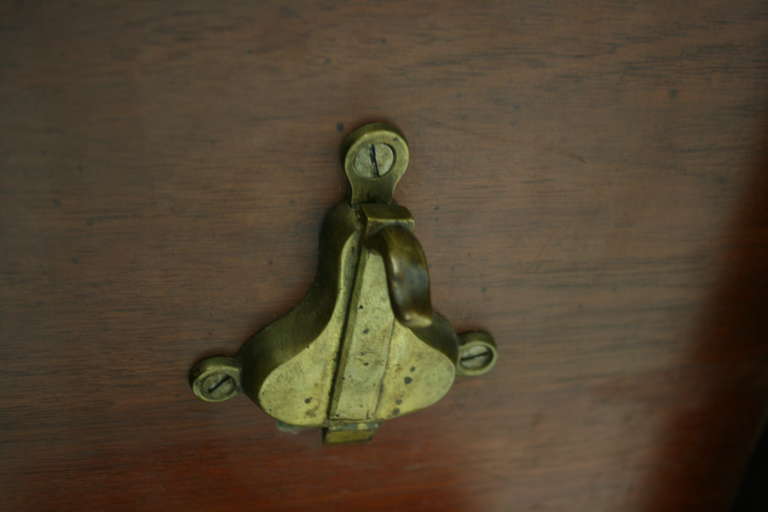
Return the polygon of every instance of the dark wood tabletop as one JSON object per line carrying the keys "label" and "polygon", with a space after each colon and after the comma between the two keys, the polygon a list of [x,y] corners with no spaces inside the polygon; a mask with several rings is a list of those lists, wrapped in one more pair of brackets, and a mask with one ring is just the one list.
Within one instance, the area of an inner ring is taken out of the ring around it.
{"label": "dark wood tabletop", "polygon": [[[727,511],[757,436],[768,400],[768,3],[760,0],[677,2],[656,1],[390,2],[210,2],[5,2],[0,9],[0,452],[0,494],[5,510],[278,511]],[[493,374],[459,382],[437,406],[386,423],[371,444],[326,447],[317,431],[287,434],[244,396],[220,405],[196,401],[186,382],[189,366],[205,354],[234,352],[251,333],[287,311],[303,297],[314,276],[321,217],[346,194],[337,151],[344,135],[364,122],[381,119],[396,123],[409,139],[412,163],[395,196],[411,210],[431,268],[433,304],[460,329],[483,327],[495,334],[501,356]]]}

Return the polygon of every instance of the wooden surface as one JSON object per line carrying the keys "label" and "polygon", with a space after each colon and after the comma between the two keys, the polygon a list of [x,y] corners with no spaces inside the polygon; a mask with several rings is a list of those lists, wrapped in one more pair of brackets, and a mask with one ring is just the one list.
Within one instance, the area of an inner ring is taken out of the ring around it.
{"label": "wooden surface", "polygon": [[[4,509],[18,511],[113,510],[231,511],[235,510],[638,511],[726,511],[760,424],[768,396],[766,301],[768,297],[768,118],[768,5],[765,1],[579,2],[533,0],[521,2],[100,2],[6,2],[0,9],[0,222],[0,490]],[[498,368],[486,378],[459,382],[444,400],[426,411],[387,423],[369,446],[322,447],[318,431],[287,435],[245,397],[214,406],[194,400],[185,380],[189,365],[205,354],[235,351],[247,336],[300,301],[314,274],[321,216],[345,194],[337,153],[342,134],[373,118],[395,121],[409,137],[413,162],[396,195],[412,211],[431,266],[434,304],[459,328],[486,327],[495,334],[502,353]]]}

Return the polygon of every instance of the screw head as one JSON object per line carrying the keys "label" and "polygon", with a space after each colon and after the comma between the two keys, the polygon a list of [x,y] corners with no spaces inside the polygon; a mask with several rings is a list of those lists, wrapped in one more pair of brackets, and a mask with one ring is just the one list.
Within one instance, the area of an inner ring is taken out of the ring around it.
{"label": "screw head", "polygon": [[362,177],[369,178],[375,178],[380,177],[386,174],[392,169],[395,158],[395,154],[393,148],[389,145],[385,143],[366,143],[359,146],[355,155],[353,163],[353,168],[356,174]]}
{"label": "screw head", "polygon": [[495,342],[489,333],[482,331],[472,331],[460,335],[460,343],[457,370],[459,374],[469,376],[475,376],[482,375],[490,371],[495,365],[497,358],[497,352]]}
{"label": "screw head", "polygon": [[236,359],[229,357],[217,356],[202,360],[193,367],[190,374],[190,384],[195,395],[200,399],[207,402],[218,402],[230,399],[240,393],[240,375],[241,371],[239,363]]}
{"label": "screw head", "polygon": [[232,377],[222,372],[216,372],[206,377],[201,386],[203,391],[209,399],[216,400],[214,401],[224,400],[231,396],[236,390],[236,383]]}
{"label": "screw head", "polygon": [[473,345],[463,351],[460,357],[460,362],[463,368],[473,370],[485,367],[489,364],[493,357],[493,353],[489,347],[481,345]]}
{"label": "screw head", "polygon": [[407,169],[409,161],[409,149],[403,134],[394,126],[384,123],[372,123],[360,127],[349,134],[342,143],[342,159],[345,172],[350,185],[350,205],[355,206],[362,203],[373,202],[390,203],[397,184]]}

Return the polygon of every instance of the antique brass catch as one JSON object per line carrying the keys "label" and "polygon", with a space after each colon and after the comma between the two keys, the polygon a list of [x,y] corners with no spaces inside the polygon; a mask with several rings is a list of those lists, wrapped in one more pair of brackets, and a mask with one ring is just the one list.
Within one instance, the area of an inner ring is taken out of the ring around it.
{"label": "antique brass catch", "polygon": [[496,363],[497,349],[490,334],[478,330],[457,335],[446,319],[432,309],[427,261],[421,246],[413,233],[414,221],[409,211],[393,201],[393,191],[409,164],[409,150],[404,136],[395,128],[379,122],[361,127],[350,134],[343,145],[343,164],[350,186],[349,197],[330,211],[321,230],[319,272],[305,299],[290,312],[252,336],[234,357],[215,356],[200,361],[191,369],[190,382],[196,397],[211,402],[227,400],[243,391],[284,429],[323,427],[325,443],[339,443],[370,440],[381,422],[433,405],[449,391],[456,374],[472,376],[487,373]]}

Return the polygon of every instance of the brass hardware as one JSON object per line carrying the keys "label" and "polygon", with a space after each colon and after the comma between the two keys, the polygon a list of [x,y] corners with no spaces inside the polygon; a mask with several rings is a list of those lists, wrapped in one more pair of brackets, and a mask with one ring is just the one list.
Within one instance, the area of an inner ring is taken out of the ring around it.
{"label": "brass hardware", "polygon": [[475,331],[457,335],[446,319],[432,309],[427,261],[421,246],[413,232],[414,222],[409,211],[392,200],[394,189],[409,165],[409,150],[404,136],[395,128],[378,122],[361,127],[348,135],[343,146],[343,164],[350,186],[349,198],[329,211],[321,230],[318,277],[303,301],[291,311],[251,337],[234,357],[215,356],[198,362],[191,370],[190,381],[195,396],[209,402],[228,400],[242,391],[278,422],[282,431],[323,426],[325,443],[343,443],[369,440],[383,421],[423,409],[445,396],[457,375],[475,376],[490,372],[498,358],[494,340],[487,332]]}
{"label": "brass hardware", "polygon": [[215,356],[200,361],[193,369],[190,380],[194,394],[203,401],[214,402],[224,401],[238,394],[240,390],[240,364],[237,359],[223,356]]}
{"label": "brass hardware", "polygon": [[482,375],[490,371],[495,365],[497,358],[497,352],[495,342],[488,332],[480,331],[472,331],[460,334],[459,360],[457,364],[457,371],[459,375],[470,376],[477,376]]}

